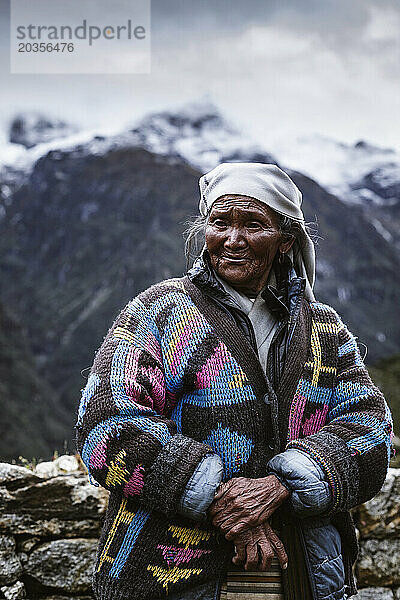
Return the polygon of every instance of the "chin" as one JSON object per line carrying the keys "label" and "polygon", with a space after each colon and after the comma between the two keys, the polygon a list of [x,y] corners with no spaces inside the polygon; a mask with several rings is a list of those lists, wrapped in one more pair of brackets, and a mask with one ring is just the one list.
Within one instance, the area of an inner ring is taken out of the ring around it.
{"label": "chin", "polygon": [[233,285],[237,284],[244,285],[250,279],[248,270],[243,270],[243,272],[237,272],[236,268],[235,270],[228,268],[223,268],[225,269],[220,269],[217,273],[221,278],[226,280],[229,283]]}

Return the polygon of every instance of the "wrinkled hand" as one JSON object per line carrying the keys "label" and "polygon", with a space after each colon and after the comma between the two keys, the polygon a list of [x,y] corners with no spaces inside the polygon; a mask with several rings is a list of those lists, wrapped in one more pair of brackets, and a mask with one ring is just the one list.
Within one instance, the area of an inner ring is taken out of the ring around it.
{"label": "wrinkled hand", "polygon": [[213,525],[220,528],[226,539],[233,540],[239,533],[255,527],[266,521],[288,496],[289,492],[273,474],[263,478],[253,479],[241,477],[232,479],[220,485],[213,501],[208,511],[212,519]]}
{"label": "wrinkled hand", "polygon": [[266,571],[270,566],[275,553],[283,570],[287,568],[288,558],[283,544],[267,521],[259,526],[243,532],[233,539],[236,553],[232,561],[235,565],[244,564],[245,571],[257,571],[255,570]]}

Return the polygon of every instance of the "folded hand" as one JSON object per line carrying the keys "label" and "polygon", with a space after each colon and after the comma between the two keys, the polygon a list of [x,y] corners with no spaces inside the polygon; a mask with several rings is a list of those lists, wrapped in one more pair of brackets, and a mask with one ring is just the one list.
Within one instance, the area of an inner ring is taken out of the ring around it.
{"label": "folded hand", "polygon": [[235,549],[236,553],[233,559],[233,563],[237,565],[244,564],[245,571],[257,571],[255,570],[265,571],[270,568],[275,553],[283,570],[287,568],[288,558],[283,544],[268,522],[266,522],[256,527],[245,531],[234,538]]}
{"label": "folded hand", "polygon": [[289,492],[273,474],[264,478],[253,479],[241,477],[232,479],[220,485],[208,512],[212,518],[213,525],[219,527],[228,540],[232,540],[240,533],[264,523],[288,496]]}

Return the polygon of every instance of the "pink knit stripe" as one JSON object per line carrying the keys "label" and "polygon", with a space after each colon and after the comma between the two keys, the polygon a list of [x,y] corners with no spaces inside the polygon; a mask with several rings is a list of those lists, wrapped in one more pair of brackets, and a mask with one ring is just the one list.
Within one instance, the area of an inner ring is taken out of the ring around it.
{"label": "pink knit stripe", "polygon": [[301,394],[298,390],[294,397],[292,402],[289,416],[288,437],[288,441],[298,438],[300,433],[302,419],[305,407],[307,401],[306,397]]}
{"label": "pink knit stripe", "polygon": [[224,344],[221,341],[215,349],[213,354],[206,361],[201,370],[197,374],[197,381],[196,385],[198,389],[205,389],[213,386],[212,384],[216,379],[221,371],[229,360],[232,360],[232,356],[228,356],[227,350]]}
{"label": "pink knit stripe", "polygon": [[107,438],[108,437],[101,439],[94,449],[91,455],[90,460],[90,469],[99,469],[106,465]]}
{"label": "pink knit stripe", "polygon": [[144,374],[148,376],[152,384],[152,388],[151,397],[153,401],[152,406],[155,411],[163,415],[166,399],[165,379],[163,372],[156,367],[148,367],[147,369],[143,369]]}
{"label": "pink knit stripe", "polygon": [[329,408],[329,404],[324,404],[322,408],[317,410],[316,412],[307,419],[306,419],[302,425],[302,429],[304,436],[308,436],[316,432],[324,425]]}
{"label": "pink knit stripe", "polygon": [[123,492],[124,496],[131,496],[140,494],[141,491],[144,484],[143,474],[144,470],[142,465],[138,465],[133,471],[131,476],[125,486]]}
{"label": "pink knit stripe", "polygon": [[208,554],[212,551],[208,550],[198,549],[194,549],[179,547],[172,546],[158,545],[157,548],[162,550],[162,554],[168,565],[174,564],[178,566],[183,563],[187,563],[194,558],[200,557],[204,554]]}

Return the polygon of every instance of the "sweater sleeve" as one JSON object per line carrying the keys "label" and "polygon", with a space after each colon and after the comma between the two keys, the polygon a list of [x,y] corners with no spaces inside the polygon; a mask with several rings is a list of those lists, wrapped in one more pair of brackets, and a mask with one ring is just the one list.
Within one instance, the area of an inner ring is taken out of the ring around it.
{"label": "sweater sleeve", "polygon": [[89,474],[89,478],[110,491],[117,491],[127,497],[134,497],[147,508],[170,514],[178,512],[180,501],[187,483],[204,457],[213,452],[208,446],[178,433],[176,424],[170,417],[177,396],[166,387],[160,338],[156,325],[139,299],[135,299],[122,310],[104,340],[96,355],[86,386],[83,390],[76,425],[76,445]]}
{"label": "sweater sleeve", "polygon": [[302,450],[315,460],[322,468],[331,490],[332,504],[329,513],[350,509],[368,500],[376,494],[383,485],[388,469],[391,452],[391,439],[393,432],[393,425],[390,411],[381,392],[372,382],[361,357],[356,340],[334,311],[330,309],[334,313],[337,326],[338,345],[336,379],[325,425],[316,433],[304,438],[290,441],[287,447]]}

